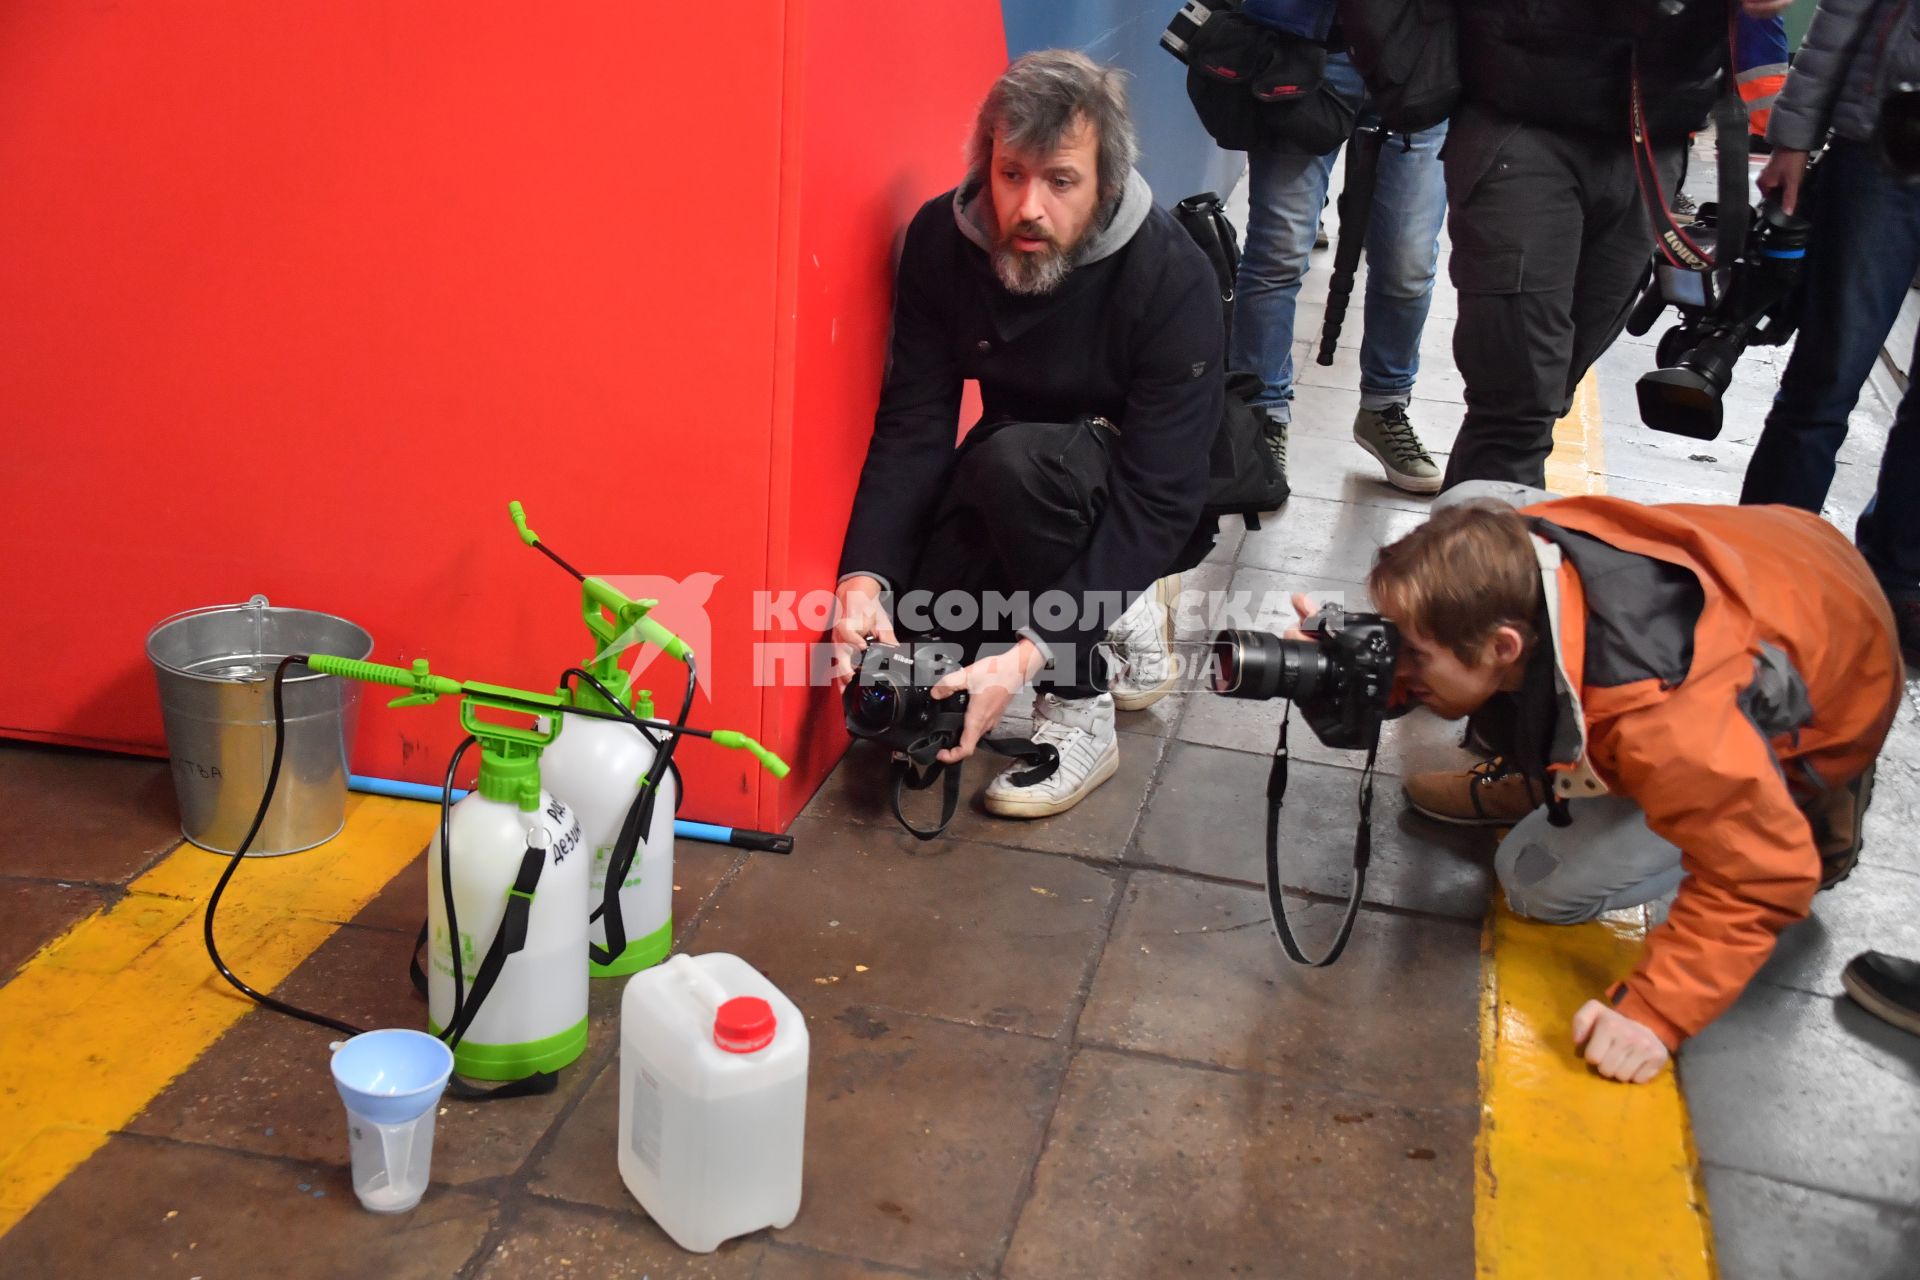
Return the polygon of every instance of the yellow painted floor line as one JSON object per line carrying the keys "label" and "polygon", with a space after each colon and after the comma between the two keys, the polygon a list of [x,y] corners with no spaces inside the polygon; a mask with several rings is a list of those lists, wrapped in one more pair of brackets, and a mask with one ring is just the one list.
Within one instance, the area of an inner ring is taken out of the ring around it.
{"label": "yellow painted floor line", "polygon": [[[187,1068],[254,1004],[227,985],[211,967],[202,938],[203,907],[227,859],[185,843],[133,884],[122,901],[83,920],[32,958],[0,990],[0,1061],[7,1065],[0,1086],[0,1235],[11,1229],[33,1206]],[[349,797],[346,827],[338,837],[314,849],[287,857],[251,859],[237,871],[220,903],[216,936],[227,965],[256,989],[270,991],[376,895],[428,844],[439,808],[423,803],[357,795]]]}
{"label": "yellow painted floor line", "polygon": [[[1614,1280],[1626,1276],[1708,1280],[1716,1274],[1707,1204],[1683,1096],[1671,1068],[1647,1085],[1631,1086],[1605,1080],[1591,1071],[1574,1049],[1570,1028],[1574,1011],[1632,968],[1645,933],[1644,912],[1633,912],[1582,926],[1548,925],[1521,919],[1497,901],[1483,931],[1480,1069],[1482,1112],[1476,1152],[1475,1227],[1477,1270],[1480,1280]],[[1564,495],[1605,493],[1604,444],[1597,384],[1590,370],[1554,434],[1555,446],[1547,468],[1549,489]]]}

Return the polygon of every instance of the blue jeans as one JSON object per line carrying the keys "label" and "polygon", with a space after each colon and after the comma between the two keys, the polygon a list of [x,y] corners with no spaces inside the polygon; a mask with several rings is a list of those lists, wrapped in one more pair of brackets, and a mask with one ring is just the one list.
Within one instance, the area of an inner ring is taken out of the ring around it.
{"label": "blue jeans", "polygon": [[[1445,123],[1407,138],[1396,135],[1383,141],[1376,190],[1365,241],[1368,271],[1360,361],[1362,408],[1376,409],[1409,401],[1419,365],[1419,343],[1430,304],[1437,259],[1437,241],[1446,211],[1444,172],[1438,154],[1447,131]],[[1249,214],[1243,256],[1237,279],[1230,368],[1258,374],[1264,384],[1258,403],[1282,421],[1290,421],[1296,300],[1305,273],[1338,151],[1319,157],[1275,148],[1249,152]],[[1325,72],[1337,91],[1358,101],[1365,86],[1346,54],[1332,54]]]}
{"label": "blue jeans", "polygon": [[[1781,503],[1820,512],[1835,472],[1835,459],[1848,430],[1848,417],[1894,323],[1920,263],[1920,187],[1903,186],[1888,176],[1865,143],[1837,139],[1815,170],[1801,210],[1813,223],[1804,269],[1805,300],[1794,348],[1744,481],[1742,503]],[[1855,530],[1857,543],[1887,590],[1920,590],[1920,403],[1910,388],[1898,408],[1881,464],[1876,494]]]}

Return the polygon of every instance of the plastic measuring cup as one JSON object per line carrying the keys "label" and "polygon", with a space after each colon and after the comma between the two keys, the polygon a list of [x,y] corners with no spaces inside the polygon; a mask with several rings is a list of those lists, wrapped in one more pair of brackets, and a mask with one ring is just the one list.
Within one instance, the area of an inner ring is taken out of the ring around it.
{"label": "plastic measuring cup", "polygon": [[411,1029],[382,1029],[360,1034],[336,1046],[331,1063],[332,1074],[347,1111],[353,1185],[362,1206],[374,1212],[396,1213],[411,1210],[421,1199],[429,1182],[436,1109],[454,1065],[451,1051],[436,1037]]}

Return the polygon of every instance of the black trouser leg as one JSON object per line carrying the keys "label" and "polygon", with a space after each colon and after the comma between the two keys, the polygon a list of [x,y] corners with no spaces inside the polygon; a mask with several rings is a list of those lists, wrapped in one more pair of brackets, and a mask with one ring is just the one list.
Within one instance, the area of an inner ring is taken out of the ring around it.
{"label": "black trouser leg", "polygon": [[[1003,604],[1033,597],[1058,578],[1084,549],[1106,500],[1108,451],[1103,428],[1071,424],[1015,423],[976,429],[966,442],[931,526],[907,591],[896,596],[896,625],[903,639],[935,637],[960,649],[968,657],[1011,647],[1027,620],[1022,611]],[[1106,690],[1105,664],[1093,652],[1073,654],[1070,671],[1063,661],[1051,688],[1062,697],[1087,697]]]}
{"label": "black trouser leg", "polygon": [[[1460,298],[1454,357],[1465,382],[1467,413],[1446,469],[1446,488],[1470,479],[1496,479],[1543,487],[1554,423],[1568,411],[1578,383],[1622,328],[1654,246],[1625,141],[1615,144],[1571,138],[1469,109],[1454,120],[1446,158],[1453,246],[1450,270]],[[1678,171],[1680,149],[1668,147],[1659,159],[1670,185]]]}

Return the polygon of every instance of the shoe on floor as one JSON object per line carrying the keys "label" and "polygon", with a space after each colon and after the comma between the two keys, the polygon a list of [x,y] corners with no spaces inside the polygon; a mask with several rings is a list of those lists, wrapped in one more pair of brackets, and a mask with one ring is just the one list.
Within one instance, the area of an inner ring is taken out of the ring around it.
{"label": "shoe on floor", "polygon": [[1411,807],[1429,818],[1456,825],[1511,826],[1545,801],[1538,787],[1519,770],[1497,757],[1464,770],[1428,772],[1407,777],[1402,784]]}
{"label": "shoe on floor", "polygon": [[1693,222],[1699,215],[1699,208],[1694,200],[1683,192],[1676,192],[1672,199],[1669,211],[1677,221]]}
{"label": "shoe on floor", "polygon": [[1059,754],[1059,765],[1051,776],[1024,787],[1011,780],[1031,766],[1017,762],[992,781],[986,789],[984,801],[988,812],[1002,817],[1039,818],[1061,813],[1075,806],[1118,769],[1118,750],[1114,698],[1110,693],[1081,699],[1062,699],[1050,693],[1040,693],[1034,702],[1034,742],[1051,744]]}
{"label": "shoe on floor", "polygon": [[1113,664],[1108,684],[1118,710],[1139,711],[1153,704],[1171,690],[1175,682],[1173,609],[1181,588],[1178,574],[1159,579],[1135,600],[1105,636]]}
{"label": "shoe on floor", "polygon": [[1380,410],[1361,409],[1355,417],[1353,439],[1380,462],[1390,483],[1402,490],[1418,494],[1438,493],[1444,476],[1417,436],[1403,405],[1390,405]]}
{"label": "shoe on floor", "polygon": [[1920,962],[1868,950],[1852,959],[1843,970],[1842,981],[1847,994],[1862,1008],[1891,1025],[1920,1036]]}

